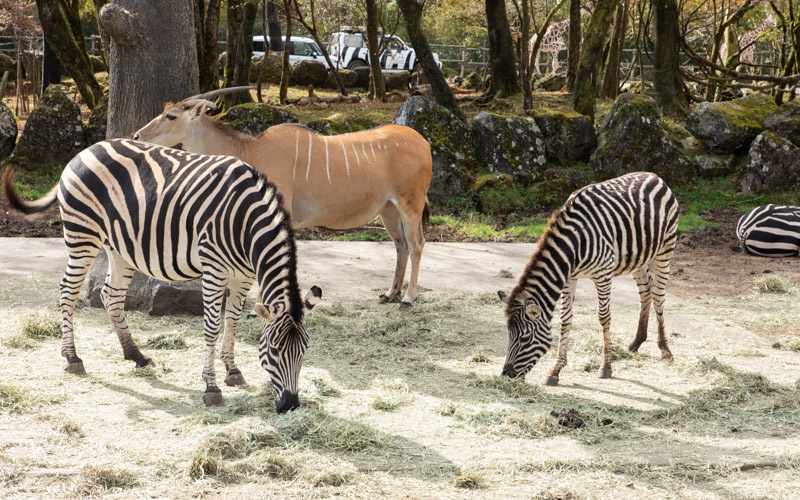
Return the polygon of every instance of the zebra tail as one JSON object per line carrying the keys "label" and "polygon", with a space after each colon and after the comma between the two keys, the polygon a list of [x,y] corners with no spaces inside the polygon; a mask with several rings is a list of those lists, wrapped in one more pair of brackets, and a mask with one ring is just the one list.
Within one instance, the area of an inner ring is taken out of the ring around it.
{"label": "zebra tail", "polygon": [[3,175],[3,189],[10,206],[21,213],[26,214],[39,213],[53,206],[57,202],[58,183],[43,197],[37,200],[29,201],[20,198],[13,188],[14,173],[12,168],[8,165]]}

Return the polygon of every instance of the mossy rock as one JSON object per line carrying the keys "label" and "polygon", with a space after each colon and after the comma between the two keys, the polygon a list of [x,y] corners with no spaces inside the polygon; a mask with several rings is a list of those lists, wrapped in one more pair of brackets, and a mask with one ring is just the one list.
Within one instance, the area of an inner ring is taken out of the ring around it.
{"label": "mossy rock", "polygon": [[484,83],[482,78],[480,74],[476,72],[470,72],[466,77],[463,84],[463,87],[470,90],[474,90],[479,91],[484,89]]}
{"label": "mossy rock", "polygon": [[259,72],[264,68],[266,72],[262,77],[264,82],[277,85],[280,84],[282,69],[282,56],[276,53],[269,52],[269,54],[251,62],[249,77],[249,82],[254,83],[258,81]]}
{"label": "mossy rock", "polygon": [[272,126],[285,123],[298,123],[297,117],[290,113],[282,109],[264,104],[254,103],[247,103],[231,107],[226,113],[218,117],[219,120],[231,126],[240,132],[246,133],[252,136],[259,136],[263,131]]}
{"label": "mossy rock", "polygon": [[362,88],[368,88],[370,84],[371,72],[369,66],[365,66],[363,67],[358,67],[352,70],[356,74],[357,78],[355,86]]}
{"label": "mossy rock", "polygon": [[108,66],[103,58],[99,56],[93,55],[89,55],[90,62],[94,73],[108,72]]}
{"label": "mossy rock", "polygon": [[311,60],[303,60],[294,65],[292,68],[290,83],[293,85],[304,86],[312,85],[319,88],[323,87],[327,76],[328,70],[322,62]]}
{"label": "mossy rock", "polygon": [[106,139],[108,108],[108,96],[106,93],[92,111],[87,122],[84,126],[84,136],[86,147]]}
{"label": "mossy rock", "polygon": [[600,129],[597,147],[591,157],[591,165],[601,180],[607,179],[637,171],[647,171],[656,173],[668,183],[676,183],[686,181],[694,176],[694,166],[682,149],[678,141],[661,122],[660,110],[652,98],[634,94],[623,94],[618,97]]}
{"label": "mossy rock", "polygon": [[324,135],[336,135],[366,130],[379,126],[376,122],[366,117],[358,116],[345,113],[337,113],[325,118],[313,121],[307,124],[308,127]]}
{"label": "mossy rock", "polygon": [[491,214],[504,214],[517,211],[523,208],[524,202],[520,192],[515,188],[514,181],[511,175],[502,173],[487,173],[478,176],[473,186],[474,195],[478,210],[484,213]]}
{"label": "mossy rock", "polygon": [[502,115],[482,111],[473,120],[471,125],[479,161],[490,171],[511,174],[516,181],[527,184],[541,180],[546,164],[546,154],[544,138],[533,118]]}
{"label": "mossy rock", "polygon": [[[346,69],[339,69],[338,72],[344,86],[347,89],[357,86],[358,80],[358,75],[355,71]],[[332,72],[328,71],[324,86],[330,89],[338,89],[337,84]]]}
{"label": "mossy rock", "polygon": [[403,103],[392,123],[411,127],[421,134],[431,145],[433,168],[429,197],[432,201],[439,203],[462,196],[471,191],[474,180],[479,168],[471,129],[447,109],[421,96],[413,96]]}
{"label": "mossy rock", "polygon": [[84,139],[80,108],[70,97],[64,86],[52,84],[46,88],[44,95],[29,116],[16,147],[9,160],[19,169],[48,174],[61,171],[74,156],[84,148]]}
{"label": "mossy rock", "polygon": [[567,79],[565,73],[550,73],[534,82],[534,88],[540,90],[552,92],[556,91],[560,91],[565,87]]}
{"label": "mossy rock", "polygon": [[546,155],[548,160],[565,166],[577,161],[585,162],[589,160],[592,150],[597,146],[597,138],[591,119],[572,110],[558,110],[543,107],[528,112],[533,118],[544,136]]}
{"label": "mossy rock", "polygon": [[758,135],[751,145],[744,168],[739,180],[739,186],[743,193],[747,194],[754,193],[762,194],[783,191],[788,188],[797,187],[800,183],[800,149],[785,138],[772,131],[768,130]]}
{"label": "mossy rock", "polygon": [[782,136],[792,142],[795,146],[800,147],[800,100],[792,100],[784,103],[773,113],[764,120],[764,125],[765,129],[770,130]]}
{"label": "mossy rock", "polygon": [[743,98],[722,102],[706,102],[698,104],[686,120],[686,129],[712,151],[721,154],[740,152],[747,149],[752,141],[765,127],[764,120],[778,109],[772,97],[765,94],[757,93]]}
{"label": "mossy rock", "polygon": [[395,90],[408,90],[411,79],[411,73],[407,71],[403,71],[396,73],[384,73],[384,81],[386,91]]}
{"label": "mossy rock", "polygon": [[0,80],[5,71],[9,72],[8,80],[13,82],[16,78],[16,72],[17,66],[16,61],[12,58],[5,54],[0,53]]}
{"label": "mossy rock", "polygon": [[573,192],[591,183],[591,178],[586,172],[577,168],[569,167],[567,168],[550,168],[545,173],[543,181],[534,184],[528,187],[527,194],[530,202],[538,206],[548,208],[553,208],[561,206]]}
{"label": "mossy rock", "polygon": [[18,133],[18,128],[16,120],[13,113],[7,105],[0,100],[0,160],[4,159],[10,155],[13,151],[15,146]]}

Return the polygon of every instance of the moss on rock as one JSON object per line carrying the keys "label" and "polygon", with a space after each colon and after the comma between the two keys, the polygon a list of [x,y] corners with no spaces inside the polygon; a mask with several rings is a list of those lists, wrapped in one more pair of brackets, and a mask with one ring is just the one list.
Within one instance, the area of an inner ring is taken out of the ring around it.
{"label": "moss on rock", "polygon": [[778,109],[764,120],[765,129],[770,130],[782,136],[792,142],[795,146],[800,147],[800,100],[793,100],[782,104]]}
{"label": "moss on rock", "polygon": [[511,174],[515,180],[528,184],[541,179],[547,161],[544,138],[533,118],[502,115],[482,111],[472,120],[472,131],[474,136],[478,158],[490,171]]}
{"label": "moss on rock", "polygon": [[239,105],[233,107],[223,114],[218,117],[219,120],[231,126],[238,131],[254,136],[260,135],[263,131],[272,126],[284,123],[298,123],[297,117],[285,110],[264,104],[254,103],[247,103]]}
{"label": "moss on rock", "polygon": [[313,121],[307,124],[308,127],[324,135],[335,135],[367,130],[379,125],[369,118],[345,113],[337,113],[325,118]]}
{"label": "moss on rock", "polygon": [[721,102],[708,102],[700,103],[686,119],[686,129],[710,149],[717,153],[726,154],[744,150],[748,148],[753,139],[764,129],[764,120],[778,109],[770,96],[761,93],[734,100]]}
{"label": "moss on rock", "polygon": [[535,120],[544,137],[547,159],[565,166],[576,161],[588,161],[592,151],[597,144],[597,139],[591,119],[572,110],[557,110],[545,107],[536,109],[528,112]]}

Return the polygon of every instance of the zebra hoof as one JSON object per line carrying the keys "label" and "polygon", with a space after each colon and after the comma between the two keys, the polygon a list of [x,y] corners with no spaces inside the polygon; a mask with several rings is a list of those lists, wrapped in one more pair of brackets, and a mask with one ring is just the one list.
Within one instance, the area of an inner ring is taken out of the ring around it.
{"label": "zebra hoof", "polygon": [[75,362],[69,363],[64,369],[65,372],[78,375],[85,375],[86,373],[82,361]]}
{"label": "zebra hoof", "polygon": [[152,359],[148,357],[143,357],[136,361],[136,368],[142,368],[149,365],[153,364]]}
{"label": "zebra hoof", "polygon": [[231,386],[237,386],[246,384],[245,380],[241,372],[237,368],[237,370],[229,372],[226,377],[224,381],[226,385]]}
{"label": "zebra hoof", "polygon": [[407,310],[411,308],[412,307],[412,303],[410,302],[402,301],[399,306],[399,310]]}
{"label": "zebra hoof", "polygon": [[557,376],[547,376],[544,380],[544,385],[549,386],[557,386],[559,382],[559,377]]}
{"label": "zebra hoof", "polygon": [[220,407],[218,406],[223,406],[223,398],[220,390],[215,391],[217,392],[208,392],[208,391],[203,394],[203,400],[204,404],[208,407],[215,406]]}
{"label": "zebra hoof", "polygon": [[391,298],[384,294],[381,294],[379,297],[379,302],[380,304],[384,304],[388,303],[391,299]]}
{"label": "zebra hoof", "polygon": [[603,369],[602,367],[598,372],[598,377],[602,379],[607,379],[612,378],[612,372],[611,368]]}

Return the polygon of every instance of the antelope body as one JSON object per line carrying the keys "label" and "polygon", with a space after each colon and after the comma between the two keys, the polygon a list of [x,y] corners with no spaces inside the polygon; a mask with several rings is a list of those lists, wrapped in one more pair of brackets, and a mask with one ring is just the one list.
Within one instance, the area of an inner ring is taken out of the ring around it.
{"label": "antelope body", "polygon": [[429,144],[418,132],[406,126],[388,125],[365,131],[335,136],[323,136],[304,126],[288,124],[271,127],[257,137],[240,133],[231,127],[207,116],[204,112],[216,106],[205,98],[209,93],[174,104],[167,104],[163,113],[137,132],[133,138],[167,146],[180,146],[190,152],[204,154],[220,154],[234,156],[251,165],[276,185],[284,200],[284,209],[291,213],[292,228],[319,227],[340,230],[360,227],[379,214],[396,246],[397,256],[396,270],[391,288],[379,297],[382,303],[388,302],[401,291],[409,255],[413,264],[408,289],[400,308],[409,307],[416,296],[420,257],[425,241],[422,228],[423,216],[427,215],[427,191],[431,180],[432,162]]}

